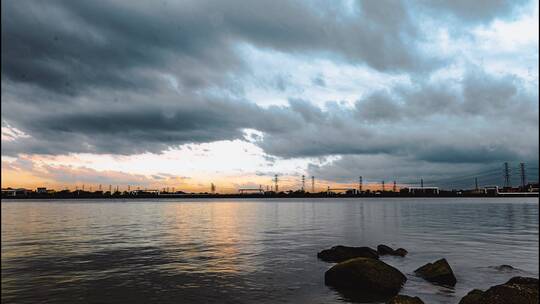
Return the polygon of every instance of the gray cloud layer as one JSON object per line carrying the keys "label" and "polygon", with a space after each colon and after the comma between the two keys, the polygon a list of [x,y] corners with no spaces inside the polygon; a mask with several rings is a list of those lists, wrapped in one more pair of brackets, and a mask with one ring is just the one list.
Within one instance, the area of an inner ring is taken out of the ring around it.
{"label": "gray cloud layer", "polygon": [[223,81],[224,72],[241,68],[242,64],[235,51],[238,41],[287,52],[329,52],[348,60],[361,63],[383,70],[409,70],[429,67],[434,61],[418,55],[414,41],[418,34],[404,6],[394,1],[367,1],[359,4],[355,15],[348,18],[329,4],[319,7],[298,2],[280,1],[276,3],[265,1],[234,2],[210,1],[155,2],[137,1],[118,2],[96,1],[86,2],[68,1],[37,2],[33,1],[7,1],[2,4],[2,75],[15,81],[35,84],[51,90],[72,94],[94,87],[117,89],[142,89],[155,87],[158,73],[176,74],[183,86],[190,88],[202,87]]}
{"label": "gray cloud layer", "polygon": [[[208,88],[242,86],[235,82],[235,76],[247,69],[236,48],[242,43],[282,52],[325,56],[354,64],[364,64],[381,72],[425,75],[448,60],[423,52],[419,45],[424,38],[411,10],[419,9],[474,23],[488,22],[511,11],[510,2],[504,1],[401,2],[393,1],[360,1],[349,11],[324,3],[249,1],[212,1],[154,2],[4,1],[2,7],[2,120],[32,136],[2,143],[2,153],[6,155],[21,153],[59,154],[77,152],[129,154],[145,152],[159,152],[180,144],[242,138],[245,127],[260,130],[265,134],[257,143],[268,154],[284,157],[372,154],[384,154],[424,161],[449,163],[488,162],[509,159],[537,159],[538,143],[529,139],[538,137],[537,95],[527,93],[515,77],[487,75],[482,69],[472,66],[464,79],[454,84],[430,81],[424,76],[413,86],[377,92],[357,101],[354,107],[331,102],[325,111],[305,100],[290,100],[289,106],[264,108],[248,101],[204,94]],[[314,80],[320,86],[326,86],[324,79],[317,76]],[[173,89],[165,83],[170,82],[175,86],[173,77],[178,80],[178,87]],[[275,84],[282,89],[286,85],[282,79]]]}

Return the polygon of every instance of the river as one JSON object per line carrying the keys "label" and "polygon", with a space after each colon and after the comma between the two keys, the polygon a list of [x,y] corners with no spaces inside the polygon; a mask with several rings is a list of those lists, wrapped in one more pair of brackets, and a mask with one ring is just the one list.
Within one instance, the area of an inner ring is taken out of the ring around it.
{"label": "river", "polygon": [[[419,296],[427,303],[458,303],[461,297],[473,288],[483,288],[502,283],[516,275],[538,277],[539,229],[538,198],[499,198],[467,199],[424,198],[420,199],[388,198],[359,199],[333,198],[329,199],[177,200],[115,200],[1,201],[1,241],[2,303],[243,303],[342,303],[347,301],[340,293],[324,286],[324,272],[333,265],[317,259],[317,252],[337,244],[375,247],[380,244],[406,248],[410,253],[404,258],[386,256],[381,259],[401,270],[409,279],[400,293]],[[442,257],[446,258],[456,274],[458,282],[454,289],[433,285],[414,275],[414,269]],[[516,270],[498,270],[495,266],[510,263]]]}

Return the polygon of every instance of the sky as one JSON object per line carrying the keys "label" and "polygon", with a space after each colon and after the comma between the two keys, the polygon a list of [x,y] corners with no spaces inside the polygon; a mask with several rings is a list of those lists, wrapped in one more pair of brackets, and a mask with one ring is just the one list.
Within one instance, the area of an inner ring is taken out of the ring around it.
{"label": "sky", "polygon": [[539,124],[538,91],[538,44],[539,10],[537,1],[480,0],[354,1],[34,1],[2,1],[1,55],[2,187],[47,187],[56,189],[113,185],[152,188],[172,187],[187,191],[209,191],[212,182],[219,192],[234,192],[240,187],[272,185],[271,178],[278,173],[281,189],[298,189],[301,176],[315,176],[317,191],[336,184],[354,184],[360,175],[375,188],[384,180],[402,185],[417,183],[419,179],[459,183],[457,177],[481,176],[481,184],[502,183],[502,162],[509,162],[514,169],[520,162],[526,163],[529,179],[538,180]]}

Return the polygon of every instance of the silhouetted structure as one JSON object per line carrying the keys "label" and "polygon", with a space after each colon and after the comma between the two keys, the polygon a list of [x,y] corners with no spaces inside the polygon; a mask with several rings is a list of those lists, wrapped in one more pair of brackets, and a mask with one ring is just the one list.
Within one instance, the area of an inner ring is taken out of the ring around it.
{"label": "silhouetted structure", "polygon": [[524,163],[520,163],[520,171],[521,185],[523,191],[525,188],[526,182],[525,165]]}
{"label": "silhouetted structure", "polygon": [[510,175],[510,171],[508,162],[505,162],[504,165],[504,187],[506,188],[510,188],[511,186]]}

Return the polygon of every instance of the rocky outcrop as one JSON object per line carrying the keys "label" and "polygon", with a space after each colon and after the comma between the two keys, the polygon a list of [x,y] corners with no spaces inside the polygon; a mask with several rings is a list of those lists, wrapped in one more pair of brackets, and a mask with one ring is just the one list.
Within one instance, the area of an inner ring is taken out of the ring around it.
{"label": "rocky outcrop", "polygon": [[363,257],[367,258],[378,259],[379,257],[378,253],[374,249],[367,247],[351,247],[338,245],[331,248],[323,250],[317,254],[317,257],[322,260],[328,262],[342,262],[352,258]]}
{"label": "rocky outcrop", "polygon": [[408,253],[407,250],[403,249],[404,248],[399,248],[395,250],[390,247],[386,245],[381,244],[377,246],[377,253],[380,255],[387,255],[404,256]]}
{"label": "rocky outcrop", "polygon": [[433,263],[429,263],[413,271],[419,276],[430,282],[443,285],[454,286],[457,281],[453,272],[450,266],[447,261],[443,258]]}
{"label": "rocky outcrop", "polygon": [[372,298],[382,298],[386,299],[397,294],[407,279],[399,270],[377,259],[360,257],[352,259],[336,264],[325,273],[325,284],[331,286],[339,291],[353,291],[367,299],[368,295]]}
{"label": "rocky outcrop", "polygon": [[470,292],[460,300],[459,304],[537,304],[539,300],[539,282],[537,278],[518,277],[514,277],[504,284],[493,286],[484,292],[476,289]]}
{"label": "rocky outcrop", "polygon": [[418,297],[413,297],[405,295],[398,295],[393,297],[387,302],[385,303],[389,304],[424,304],[424,302]]}

